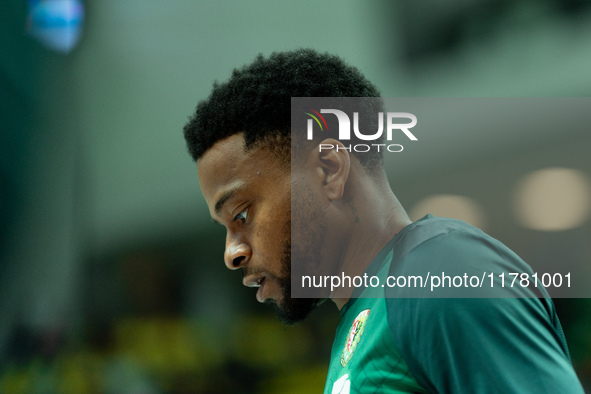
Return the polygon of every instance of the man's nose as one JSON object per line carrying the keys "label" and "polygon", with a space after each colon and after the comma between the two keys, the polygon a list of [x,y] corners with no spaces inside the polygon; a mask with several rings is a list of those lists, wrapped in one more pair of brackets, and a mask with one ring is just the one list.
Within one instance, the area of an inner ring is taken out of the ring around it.
{"label": "man's nose", "polygon": [[227,239],[225,251],[224,256],[225,264],[229,269],[234,270],[240,268],[247,263],[250,258],[252,253],[250,247],[245,243],[237,240]]}

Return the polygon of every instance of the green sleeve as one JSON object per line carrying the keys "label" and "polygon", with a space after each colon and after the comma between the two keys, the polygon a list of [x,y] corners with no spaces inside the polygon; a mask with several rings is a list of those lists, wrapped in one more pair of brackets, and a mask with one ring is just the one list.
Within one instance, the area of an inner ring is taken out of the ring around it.
{"label": "green sleeve", "polygon": [[[513,293],[511,298],[387,298],[388,321],[393,338],[415,379],[429,391],[440,393],[583,393],[582,387],[572,367],[563,333],[550,298],[516,298]],[[483,270],[494,271],[500,266],[509,271],[523,269],[523,261],[502,244],[490,237],[478,240],[471,234],[451,233],[428,240],[406,255],[403,263],[393,268],[395,275],[403,274],[406,267],[414,267],[411,271],[442,270],[449,272],[475,274]]]}
{"label": "green sleeve", "polygon": [[[406,299],[399,303],[397,312],[389,314],[389,322],[395,340],[415,379],[431,392],[446,393],[584,393],[561,342],[561,337],[539,299],[506,298],[502,299]],[[395,326],[401,312],[411,316],[404,327]]]}

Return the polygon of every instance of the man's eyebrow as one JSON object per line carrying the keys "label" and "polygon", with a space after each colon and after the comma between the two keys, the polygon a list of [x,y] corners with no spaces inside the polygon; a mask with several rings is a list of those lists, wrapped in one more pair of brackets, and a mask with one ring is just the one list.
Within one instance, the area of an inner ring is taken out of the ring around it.
{"label": "man's eyebrow", "polygon": [[231,198],[236,194],[236,189],[232,189],[227,191],[223,193],[219,199],[217,201],[215,205],[215,210],[216,214],[219,214],[222,209],[224,204]]}

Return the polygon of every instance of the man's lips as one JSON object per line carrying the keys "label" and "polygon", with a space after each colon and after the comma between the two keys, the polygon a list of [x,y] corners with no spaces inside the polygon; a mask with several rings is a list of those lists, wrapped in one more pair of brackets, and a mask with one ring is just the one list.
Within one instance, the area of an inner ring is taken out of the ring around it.
{"label": "man's lips", "polygon": [[243,285],[247,287],[260,287],[265,278],[264,276],[254,276],[250,277],[245,277],[243,280]]}
{"label": "man's lips", "polygon": [[265,286],[266,277],[262,276],[258,277],[246,278],[243,280],[243,284],[248,287],[259,287],[258,291],[257,292],[256,297],[259,302],[263,303],[265,299],[263,295]]}
{"label": "man's lips", "polygon": [[260,301],[258,302],[262,303],[265,301],[265,298],[263,294],[264,292],[266,282],[266,278],[262,278],[261,282],[260,280],[259,288],[256,295],[257,301]]}

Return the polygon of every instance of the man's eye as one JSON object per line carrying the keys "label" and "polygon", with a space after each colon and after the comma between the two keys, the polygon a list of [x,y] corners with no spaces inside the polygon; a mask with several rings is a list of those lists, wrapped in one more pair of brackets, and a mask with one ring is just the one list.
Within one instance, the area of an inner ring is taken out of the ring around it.
{"label": "man's eye", "polygon": [[247,213],[248,209],[242,210],[239,214],[234,217],[233,222],[240,221],[245,222],[247,218]]}

